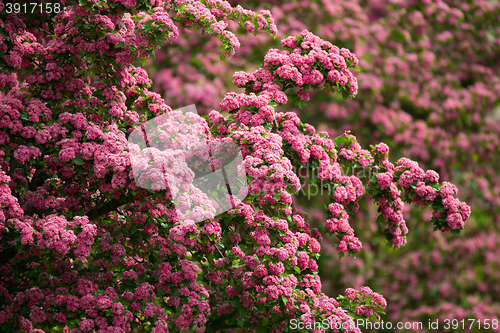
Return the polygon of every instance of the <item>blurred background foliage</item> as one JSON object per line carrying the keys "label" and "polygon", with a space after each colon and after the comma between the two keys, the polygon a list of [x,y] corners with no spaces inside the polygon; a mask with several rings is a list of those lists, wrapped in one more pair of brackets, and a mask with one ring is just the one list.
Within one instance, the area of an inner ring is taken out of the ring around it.
{"label": "blurred background foliage", "polygon": [[[282,1],[232,1],[232,6],[241,5],[252,10],[269,9],[279,29],[277,40],[267,36],[244,36],[246,29],[239,28],[241,47],[233,57],[221,61],[217,52],[218,42],[209,36],[185,30],[173,43],[158,51],[155,59],[148,62],[147,69],[155,84],[154,88],[173,109],[194,103],[201,114],[217,109],[225,91],[243,92],[232,84],[232,74],[239,70],[252,71],[260,66],[268,49],[280,47],[280,40],[306,29],[338,46],[350,49],[360,60],[361,71],[356,73],[359,85],[358,95],[352,100],[343,100],[340,95],[314,91],[307,106],[301,109],[290,105],[280,111],[294,111],[300,115],[301,120],[329,133],[332,139],[349,129],[365,148],[383,141],[391,147],[390,158],[393,163],[404,155],[419,162],[423,168],[436,170],[444,180],[458,184],[460,199],[471,204],[472,214],[464,231],[458,236],[433,232],[430,211],[417,207],[406,207],[405,216],[410,231],[406,246],[395,250],[386,246],[386,241],[376,228],[377,209],[368,197],[362,204],[359,212],[351,218],[351,224],[364,246],[359,257],[338,259],[333,239],[324,239],[319,267],[325,293],[335,297],[349,287],[357,288],[364,285],[384,295],[388,302],[387,315],[382,320],[392,322],[423,322],[423,332],[500,332],[500,177],[500,2],[479,0],[467,1],[362,0]],[[326,194],[321,195],[307,189],[296,197],[296,204],[306,211],[317,225],[324,224]],[[445,319],[458,319],[458,328],[445,329]],[[437,330],[428,329],[428,320],[441,323]],[[392,329],[372,331],[410,332],[415,330],[398,330]],[[483,324],[489,318],[490,328]],[[496,318],[496,328],[491,323]]]}

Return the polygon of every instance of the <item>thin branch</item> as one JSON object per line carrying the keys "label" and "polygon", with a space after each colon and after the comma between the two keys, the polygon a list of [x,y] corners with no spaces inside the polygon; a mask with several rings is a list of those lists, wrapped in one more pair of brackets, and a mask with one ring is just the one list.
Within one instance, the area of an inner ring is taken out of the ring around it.
{"label": "thin branch", "polygon": [[215,243],[214,245],[220,254],[223,259],[225,257]]}
{"label": "thin branch", "polygon": [[99,217],[113,211],[119,207],[124,203],[119,200],[114,198],[109,201],[98,207],[97,206],[88,211],[85,215],[88,216],[89,220],[94,220]]}
{"label": "thin branch", "polygon": [[292,87],[289,85],[287,84],[289,83],[284,83],[282,89],[283,93],[284,92],[288,89]]}

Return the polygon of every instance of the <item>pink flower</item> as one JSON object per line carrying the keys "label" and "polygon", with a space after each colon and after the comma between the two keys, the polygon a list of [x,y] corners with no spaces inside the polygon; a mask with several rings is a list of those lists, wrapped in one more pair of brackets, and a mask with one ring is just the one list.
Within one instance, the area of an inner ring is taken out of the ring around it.
{"label": "pink flower", "polygon": [[122,303],[113,303],[111,307],[111,312],[116,315],[122,315],[124,312],[124,308]]}
{"label": "pink flower", "polygon": [[445,197],[453,196],[457,194],[457,187],[454,185],[450,183],[445,181],[441,186],[440,190],[440,194],[442,198],[447,198]]}
{"label": "pink flower", "polygon": [[459,213],[451,213],[446,217],[446,221],[450,228],[453,229],[461,229],[464,227],[465,223],[462,217]]}
{"label": "pink flower", "polygon": [[94,320],[85,318],[81,318],[83,319],[79,322],[79,325],[80,329],[84,332],[90,332],[95,325]]}
{"label": "pink flower", "polygon": [[375,148],[377,151],[379,153],[383,155],[388,154],[389,152],[389,148],[387,144],[383,143],[380,143],[376,145]]}
{"label": "pink flower", "polygon": [[98,308],[102,310],[103,310],[110,307],[113,303],[112,299],[108,296],[104,296],[100,298],[98,298],[97,303]]}
{"label": "pink flower", "polygon": [[425,175],[426,179],[432,182],[436,182],[439,181],[439,175],[433,170],[427,170]]}
{"label": "pink flower", "polygon": [[377,182],[380,186],[382,190],[383,189],[390,187],[391,184],[393,179],[393,176],[391,172],[384,172],[386,173],[381,173],[377,174]]}

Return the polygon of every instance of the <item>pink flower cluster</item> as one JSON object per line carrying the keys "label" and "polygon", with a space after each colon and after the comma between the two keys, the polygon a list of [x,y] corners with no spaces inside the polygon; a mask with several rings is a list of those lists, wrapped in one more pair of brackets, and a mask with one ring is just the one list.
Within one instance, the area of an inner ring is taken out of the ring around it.
{"label": "pink flower cluster", "polygon": [[257,34],[260,31],[267,32],[273,35],[277,33],[277,29],[273,19],[268,10],[262,10],[258,13],[248,10],[243,9],[240,5],[234,8],[226,1],[220,0],[204,3],[197,1],[184,0],[186,1],[175,1],[173,9],[177,10],[177,16],[180,21],[184,22],[185,27],[190,28],[195,24],[202,26],[208,33],[216,37],[223,42],[224,56],[230,56],[235,53],[235,49],[240,47],[240,42],[234,33],[226,29],[228,25],[228,18],[237,19],[244,21],[247,31]]}
{"label": "pink flower cluster", "polygon": [[335,203],[330,203],[328,207],[329,212],[332,217],[326,220],[326,227],[329,233],[336,234],[340,241],[338,248],[339,252],[346,254],[355,253],[360,251],[362,247],[360,240],[354,236],[354,231],[348,222],[349,216],[344,208],[343,204]]}
{"label": "pink flower cluster", "polygon": [[22,218],[24,213],[18,202],[17,198],[13,196],[11,190],[9,186],[11,179],[5,172],[0,169],[0,240],[5,232],[6,232],[5,228],[10,226],[16,219]]}
{"label": "pink flower cluster", "polygon": [[76,259],[83,259],[90,255],[91,247],[94,242],[94,238],[97,234],[97,228],[95,224],[90,223],[87,217],[75,217],[73,222],[68,222],[64,216],[50,215],[41,219],[37,220],[27,216],[13,224],[14,228],[20,230],[21,239],[20,242],[24,245],[35,245],[42,250],[46,249],[57,251],[60,257],[64,257],[72,248]]}
{"label": "pink flower cluster", "polygon": [[[377,293],[372,291],[369,287],[361,286],[359,291],[355,289],[351,288],[346,289],[347,299],[355,304],[362,304],[356,306],[355,313],[362,317],[370,317],[374,315],[374,311],[378,308],[385,309],[387,305],[385,298],[381,295]],[[380,319],[379,314],[375,314],[379,321]]]}
{"label": "pink flower cluster", "polygon": [[441,184],[437,184],[439,177],[436,172],[432,170],[425,172],[419,167],[417,163],[406,158],[398,160],[395,172],[399,177],[398,183],[406,190],[406,196],[412,201],[420,205],[433,207],[435,211],[431,220],[435,226],[444,232],[451,230],[462,230],[471,214],[470,206],[456,198],[457,192],[457,186],[445,181]]}
{"label": "pink flower cluster", "polygon": [[[380,172],[370,180],[371,184],[369,191],[377,201],[381,216],[390,222],[386,230],[386,237],[398,248],[406,243],[405,235],[409,232],[403,217],[404,202],[413,203],[423,206],[429,206],[433,208],[434,212],[432,219],[434,226],[444,232],[454,229],[459,230],[463,228],[470,215],[470,207],[465,203],[455,198],[457,191],[455,185],[448,182],[438,183],[439,175],[433,170],[424,171],[417,163],[407,158],[400,158],[394,166],[388,159],[388,147],[382,143],[372,148],[372,152]],[[401,187],[403,191],[399,189],[396,183]]]}

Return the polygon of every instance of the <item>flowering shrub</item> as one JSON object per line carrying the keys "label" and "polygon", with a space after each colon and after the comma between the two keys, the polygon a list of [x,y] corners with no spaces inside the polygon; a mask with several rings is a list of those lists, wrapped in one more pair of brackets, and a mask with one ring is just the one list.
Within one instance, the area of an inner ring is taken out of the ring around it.
{"label": "flowering shrub", "polygon": [[[337,45],[348,48],[359,57],[362,70],[357,76],[360,91],[355,99],[345,101],[326,94],[310,95],[315,102],[303,110],[293,109],[300,117],[335,137],[348,129],[353,130],[361,143],[366,146],[383,141],[391,146],[394,162],[404,155],[417,160],[425,167],[437,170],[443,179],[456,183],[461,196],[474,207],[465,233],[458,240],[439,233],[428,234],[428,226],[418,222],[431,219],[432,213],[425,209],[402,210],[412,232],[408,236],[408,243],[402,251],[386,252],[373,235],[379,231],[368,223],[377,217],[369,204],[360,201],[360,210],[351,217],[351,224],[357,226],[357,236],[363,240],[363,249],[355,260],[348,258],[338,263],[328,259],[329,255],[337,256],[337,251],[330,251],[331,241],[325,237],[322,246],[322,256],[318,262],[323,279],[324,290],[334,294],[350,286],[368,285],[387,296],[389,305],[386,319],[393,322],[415,320],[419,321],[453,319],[499,319],[500,303],[497,272],[500,264],[494,255],[492,239],[498,239],[500,213],[498,168],[499,158],[498,92],[499,70],[497,61],[499,52],[498,3],[482,1],[354,1],[342,2],[321,0],[285,3],[276,1],[238,3],[270,9],[279,28],[279,38],[298,33],[306,28]],[[260,35],[260,40],[247,42],[227,66],[240,68],[246,66],[252,68],[261,61],[254,48],[276,47]],[[314,219],[313,225],[323,225],[323,204],[328,204],[328,198],[321,198],[313,185],[301,204]],[[205,71],[197,72],[195,65],[190,77],[203,76]],[[203,47],[206,54],[212,45],[207,41]],[[476,326],[471,329],[465,328],[464,332],[481,330]],[[315,195],[314,203],[309,200],[308,195]],[[176,52],[169,49],[167,54],[172,55]],[[189,36],[190,40],[199,40],[194,36]],[[203,89],[210,90],[207,83]]]}
{"label": "flowering shrub", "polygon": [[[346,324],[344,332],[359,332],[354,319],[379,320],[387,301],[368,287],[346,290],[346,295],[333,298],[322,293],[317,261],[324,235],[336,235],[340,255],[355,256],[363,248],[348,221],[366,190],[381,210],[377,223],[393,246],[404,246],[408,229],[401,213],[405,202],[429,207],[433,212],[431,220],[436,230],[461,232],[470,214],[470,207],[456,198],[457,188],[448,182],[440,183],[438,174],[405,157],[391,164],[388,145],[381,143],[365,151],[352,134],[345,133],[334,139],[302,121],[296,113],[279,111],[290,100],[304,108],[313,90],[333,91],[347,99],[357,95],[359,85],[351,70],[358,70],[358,58],[346,48],[340,48],[305,30],[282,40],[280,49],[271,48],[264,57],[263,65],[252,71],[236,71],[232,82],[245,92],[227,93],[220,104],[220,111],[212,110],[205,118],[197,118],[211,143],[233,142],[241,148],[248,181],[248,196],[242,201],[231,195],[224,199],[235,203],[234,209],[215,217],[205,212],[196,212],[209,217],[200,223],[180,223],[172,199],[178,194],[159,187],[142,187],[141,181],[162,179],[157,175],[147,175],[137,183],[131,165],[133,151],[126,138],[143,123],[164,115],[177,116],[158,94],[150,90],[152,82],[136,61],[147,61],[164,42],[179,35],[179,28],[203,31],[219,40],[222,58],[231,56],[241,43],[228,28],[231,21],[249,33],[278,33],[269,11],[252,12],[224,1],[140,1],[86,2],[61,1],[65,9],[53,17],[41,14],[32,19],[20,14],[4,15],[2,2],[1,30],[0,118],[0,178],[1,184],[0,209],[0,324],[4,332],[166,332],[205,327],[205,332],[247,328],[257,331],[285,332],[292,317],[306,323],[328,321],[337,332],[336,324]],[[319,229],[310,226],[307,215],[294,204],[292,197],[303,185],[293,168],[309,166],[314,172],[308,181],[321,183],[329,189],[329,202],[323,213],[327,218]],[[344,167],[384,171],[365,182],[360,177],[341,174]],[[193,191],[180,203],[188,205],[197,200],[210,204]],[[164,130],[157,144],[169,143],[173,138]]]}
{"label": "flowering shrub", "polygon": [[[370,222],[377,219],[377,212],[369,200],[361,200],[359,212],[350,216],[350,224],[356,227],[356,236],[363,241],[363,249],[355,259],[330,260],[339,253],[330,249],[336,242],[326,237],[322,241],[322,256],[318,261],[324,292],[337,295],[348,287],[367,285],[385,295],[389,304],[384,321],[426,321],[499,319],[500,307],[498,271],[500,262],[495,259],[494,240],[499,238],[500,194],[498,166],[500,129],[498,120],[499,80],[498,55],[500,51],[498,21],[499,3],[476,0],[464,1],[445,0],[435,1],[345,1],[319,0],[286,2],[271,1],[236,1],[243,6],[269,9],[279,28],[277,41],[307,29],[330,42],[353,51],[360,60],[361,72],[357,74],[359,93],[355,99],[342,100],[339,95],[308,91],[314,101],[302,110],[289,104],[281,109],[295,111],[302,120],[335,137],[351,129],[361,144],[367,147],[382,141],[390,145],[392,163],[405,156],[418,160],[422,167],[437,170],[442,179],[455,183],[461,197],[473,207],[466,232],[457,239],[452,234],[428,233],[429,225],[419,221],[433,219],[430,209],[403,209],[403,215],[411,231],[407,237],[407,244],[402,250],[387,252],[374,234],[381,232]],[[217,92],[231,89],[232,82],[221,80],[216,73],[253,68],[262,62],[259,50],[278,47],[278,43],[262,34],[243,43],[238,53],[223,63],[213,61],[214,40],[181,31],[185,38],[158,53],[158,59],[150,65],[152,69],[175,65],[178,71],[154,71],[155,87],[170,103],[180,105],[197,102],[209,111],[218,104]],[[297,204],[309,214],[312,226],[324,226],[324,205],[328,205],[329,199],[318,183],[310,182],[301,188]],[[189,88],[174,91],[166,83],[182,80]],[[477,326],[460,328],[463,332],[478,332],[486,328]],[[345,175],[359,174],[348,166],[342,170]],[[360,176],[370,178],[373,173],[361,172]],[[180,53],[190,43],[189,54]],[[380,174],[382,184],[389,176]]]}

